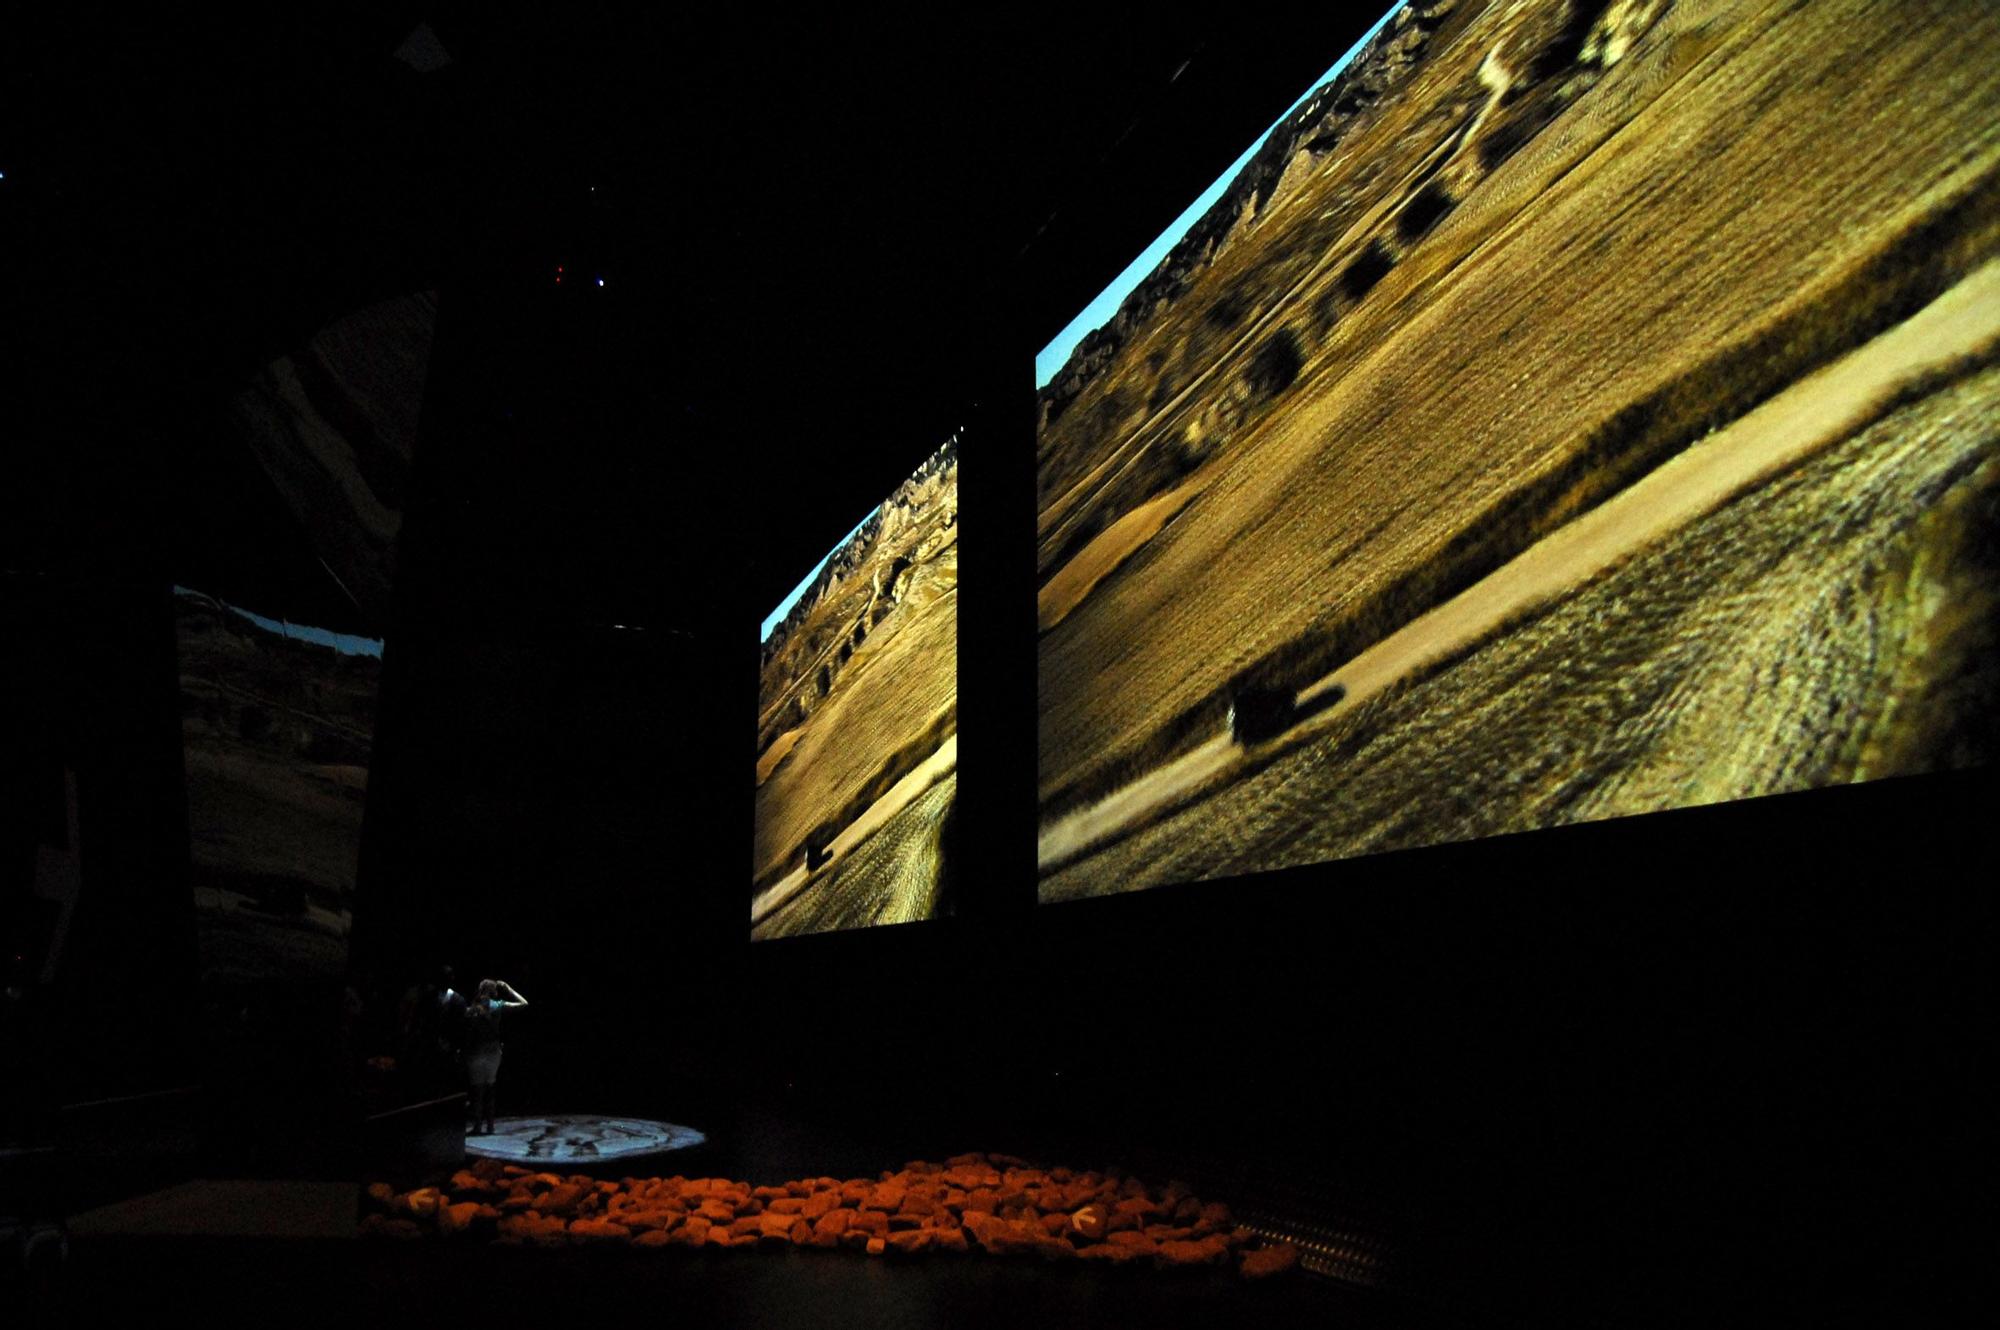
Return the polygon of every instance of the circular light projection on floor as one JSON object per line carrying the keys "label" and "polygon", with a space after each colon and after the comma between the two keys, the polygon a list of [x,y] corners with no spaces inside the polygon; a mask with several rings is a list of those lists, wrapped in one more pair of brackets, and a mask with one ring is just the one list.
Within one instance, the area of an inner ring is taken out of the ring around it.
{"label": "circular light projection on floor", "polygon": [[521,1163],[590,1163],[667,1153],[703,1144],[706,1135],[688,1126],[638,1118],[567,1114],[496,1118],[493,1134],[467,1133],[465,1147],[467,1155]]}

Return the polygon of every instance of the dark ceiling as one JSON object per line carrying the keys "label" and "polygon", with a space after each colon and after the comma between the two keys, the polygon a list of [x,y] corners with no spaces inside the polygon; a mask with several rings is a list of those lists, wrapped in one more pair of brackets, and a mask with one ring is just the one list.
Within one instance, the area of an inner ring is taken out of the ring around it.
{"label": "dark ceiling", "polygon": [[[775,600],[952,428],[998,354],[1016,354],[1025,397],[1033,352],[1355,39],[1379,9],[1321,5],[1307,26],[1256,15],[1224,32],[1214,21],[1078,11],[780,16],[758,7],[610,13],[452,3],[193,16],[165,11],[94,30],[52,14],[0,52],[0,223],[13,231],[6,350],[25,378],[29,552],[12,563],[165,561],[178,579],[251,584],[272,609],[334,621],[343,613],[232,441],[218,406],[246,375],[341,313],[404,290],[442,290],[441,339],[454,336],[452,307],[510,310],[598,348],[588,392],[607,400],[595,450],[549,440],[554,465],[604,469],[604,492],[638,474],[651,492],[621,494],[618,509],[735,546],[715,551],[747,610]],[[392,56],[416,22],[428,20],[453,63],[421,75]],[[638,471],[611,464],[606,448],[660,455]],[[553,293],[555,263],[593,283]]]}

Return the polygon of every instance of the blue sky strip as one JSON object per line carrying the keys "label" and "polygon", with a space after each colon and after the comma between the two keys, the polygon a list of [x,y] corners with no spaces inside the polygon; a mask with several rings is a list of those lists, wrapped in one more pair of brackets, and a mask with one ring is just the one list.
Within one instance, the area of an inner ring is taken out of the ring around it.
{"label": "blue sky strip", "polygon": [[1402,0],[1398,0],[1321,77],[1313,82],[1187,209],[1065,327],[1036,357],[1036,388],[1044,387],[1068,360],[1078,342],[1114,317],[1125,298],[1166,258],[1182,237],[1210,210],[1269,137],[1272,131],[1318,90],[1337,76],[1402,7]]}

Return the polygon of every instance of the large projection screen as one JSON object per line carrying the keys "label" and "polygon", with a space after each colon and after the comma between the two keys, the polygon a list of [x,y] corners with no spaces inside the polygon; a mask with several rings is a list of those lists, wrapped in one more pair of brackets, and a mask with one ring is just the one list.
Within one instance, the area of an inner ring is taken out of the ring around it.
{"label": "large projection screen", "polygon": [[760,674],[751,922],[753,940],[936,918],[951,912],[950,832],[957,785],[957,442],[955,434],[840,543],[765,620]]}
{"label": "large projection screen", "polygon": [[1038,358],[1039,897],[1056,901],[1990,761],[1996,740],[2000,471],[2000,7],[1988,4],[1466,2],[1397,7]]}

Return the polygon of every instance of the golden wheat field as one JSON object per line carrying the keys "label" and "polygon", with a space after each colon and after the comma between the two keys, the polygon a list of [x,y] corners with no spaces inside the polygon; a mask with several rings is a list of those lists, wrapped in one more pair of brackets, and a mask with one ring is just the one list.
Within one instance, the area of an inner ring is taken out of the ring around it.
{"label": "golden wheat field", "polygon": [[2000,5],[1962,2],[1465,2],[1409,5],[1283,138],[1284,169],[1042,393],[1039,462],[1041,892],[1053,900],[1990,760],[2000,692]]}
{"label": "golden wheat field", "polygon": [[752,924],[757,938],[933,917],[944,887],[943,831],[956,787],[957,561],[955,444],[946,445],[831,557],[816,584],[766,642],[760,689]]}

